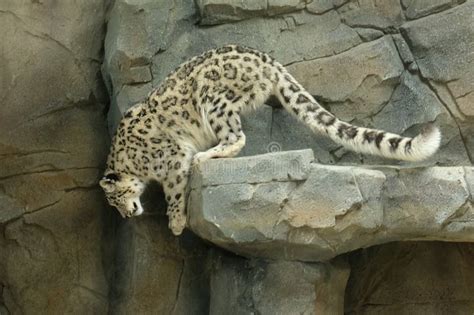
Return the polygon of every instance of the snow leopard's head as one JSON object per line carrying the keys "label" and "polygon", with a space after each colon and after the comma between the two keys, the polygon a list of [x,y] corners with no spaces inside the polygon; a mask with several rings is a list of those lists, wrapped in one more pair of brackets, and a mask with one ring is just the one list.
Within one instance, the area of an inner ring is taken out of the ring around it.
{"label": "snow leopard's head", "polygon": [[100,181],[100,185],[104,190],[108,203],[117,209],[123,218],[137,216],[143,213],[143,208],[140,201],[140,196],[143,192],[145,188],[145,184],[138,177],[128,174],[107,172],[104,177]]}

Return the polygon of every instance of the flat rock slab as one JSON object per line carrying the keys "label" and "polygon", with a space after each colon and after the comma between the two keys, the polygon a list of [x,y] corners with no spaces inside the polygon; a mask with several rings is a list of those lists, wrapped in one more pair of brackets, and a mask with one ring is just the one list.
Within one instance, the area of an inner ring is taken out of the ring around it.
{"label": "flat rock slab", "polygon": [[435,240],[465,242],[474,242],[474,209],[473,204],[474,166],[416,168],[341,166],[324,165],[315,163],[312,150],[301,150],[266,154],[250,157],[210,160],[196,167],[192,177],[188,202],[188,212],[190,229],[203,238],[219,246],[241,255],[274,259],[309,261],[323,261],[356,249],[393,241],[416,240]]}

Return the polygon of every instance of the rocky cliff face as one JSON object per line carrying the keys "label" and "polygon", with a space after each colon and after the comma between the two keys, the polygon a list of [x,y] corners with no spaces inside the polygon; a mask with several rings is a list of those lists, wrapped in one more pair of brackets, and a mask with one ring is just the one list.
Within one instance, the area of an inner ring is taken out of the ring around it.
{"label": "rocky cliff face", "polygon": [[96,184],[103,165],[108,143],[107,130],[104,122],[108,99],[101,80],[102,44],[105,33],[105,21],[106,3],[99,1],[78,2],[36,1],[1,1],[0,6],[1,49],[0,56],[0,129],[0,314],[16,314],[105,313],[108,307],[109,273],[105,265],[112,240],[105,241],[108,232],[105,223],[113,219],[104,209],[103,197]]}
{"label": "rocky cliff face", "polygon": [[[381,210],[375,224],[388,220],[403,231],[407,217],[433,235],[448,227],[467,234],[473,219],[471,170],[474,154],[474,1],[450,0],[355,1],[351,0],[269,0],[247,1],[211,0],[163,0],[67,1],[33,0],[29,2],[7,0],[0,3],[1,52],[0,57],[0,255],[0,314],[75,313],[246,314],[310,313],[329,314],[346,313],[423,314],[464,313],[474,308],[472,281],[473,248],[471,244],[410,242],[376,246],[337,257],[328,262],[308,263],[243,258],[228,254],[202,241],[189,231],[179,238],[172,237],[166,226],[165,207],[155,186],[147,191],[146,216],[122,222],[113,210],[106,206],[97,182],[107,153],[109,136],[124,111],[144,96],[181,62],[204,50],[228,43],[241,43],[273,54],[327,108],[341,118],[360,125],[380,128],[408,135],[416,133],[425,121],[435,121],[444,134],[441,151],[430,160],[419,164],[394,163],[399,167],[462,166],[464,174],[429,173],[431,180],[404,172],[372,170],[371,175],[395,189],[378,194],[377,186],[367,192]],[[276,104],[268,104],[243,120],[248,142],[241,156],[311,148],[318,163],[339,165],[391,164],[395,162],[348,152],[324,138],[314,135]],[[441,193],[431,227],[439,222],[434,231],[417,219],[430,217],[430,208],[404,213],[403,200],[411,192],[429,192],[426,187],[402,186],[426,179],[427,185],[435,181],[458,193],[451,199]],[[272,192],[304,192],[305,184],[297,189],[289,183],[258,192],[253,198],[265,210]],[[301,244],[306,229],[297,227],[286,241],[290,253],[307,251]],[[358,217],[350,201],[359,197],[349,184],[347,212],[363,226],[365,216]],[[239,238],[252,240],[257,230],[241,228]],[[263,247],[251,250],[258,256],[270,256]],[[347,252],[343,247],[329,248],[330,255]],[[372,209],[368,199],[358,203],[363,209]],[[348,224],[341,235],[349,235],[354,227]],[[344,200],[344,189],[334,198]],[[335,220],[333,215],[326,213],[325,220]],[[238,203],[227,200],[229,208]]]}

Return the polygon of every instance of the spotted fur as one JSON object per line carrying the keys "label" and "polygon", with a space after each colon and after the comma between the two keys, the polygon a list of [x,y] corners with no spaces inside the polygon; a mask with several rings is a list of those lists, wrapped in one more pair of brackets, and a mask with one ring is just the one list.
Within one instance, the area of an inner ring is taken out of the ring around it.
{"label": "spotted fur", "polygon": [[245,135],[241,129],[240,114],[263,104],[270,95],[276,95],[284,107],[313,130],[326,135],[336,142],[352,150],[403,160],[421,160],[433,154],[439,146],[440,136],[438,129],[430,125],[417,137],[409,138],[379,130],[357,127],[342,121],[326,110],[288,73],[286,69],[267,54],[245,47],[229,45],[199,55],[182,64],[164,80],[161,85],[150,93],[146,101],[134,106],[124,114],[113,140],[104,178],[100,181],[109,203],[117,208],[124,218],[141,214],[143,210],[139,198],[149,180],[162,183],[168,204],[169,226],[174,234],[179,235],[186,226],[185,203],[185,190],[191,166],[212,158],[236,156],[245,144]]}

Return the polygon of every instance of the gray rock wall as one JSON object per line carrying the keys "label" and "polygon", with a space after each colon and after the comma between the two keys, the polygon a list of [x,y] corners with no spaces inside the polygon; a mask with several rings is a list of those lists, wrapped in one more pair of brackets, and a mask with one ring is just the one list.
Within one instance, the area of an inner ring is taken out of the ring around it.
{"label": "gray rock wall", "polygon": [[104,313],[108,310],[109,272],[107,268],[110,244],[114,241],[109,236],[110,216],[105,213],[102,194],[96,183],[102,168],[108,144],[104,113],[107,107],[108,97],[101,80],[102,44],[105,33],[105,14],[108,3],[101,1],[7,1],[0,2],[1,51],[0,55],[0,314],[69,314]]}
{"label": "gray rock wall", "polygon": [[213,258],[211,281],[210,285],[211,297],[210,314],[325,314],[342,314],[344,293],[349,272],[347,263],[337,260],[329,264],[315,263],[310,264],[298,262],[284,261],[247,260],[240,257],[221,254]]}
{"label": "gray rock wall", "polygon": [[[440,152],[423,165],[458,166],[471,165],[474,157],[474,57],[473,0],[400,1],[352,0],[266,0],[250,1],[218,0],[64,1],[42,0],[23,1],[5,0],[0,3],[1,48],[0,55],[0,314],[120,313],[216,314],[226,307],[225,299],[236,299],[236,310],[268,313],[300,306],[282,302],[282,298],[296,292],[316,298],[302,301],[315,304],[315,312],[333,314],[342,313],[342,292],[349,272],[347,265],[336,268],[330,264],[305,265],[301,263],[256,261],[224,255],[216,249],[216,254],[208,255],[209,247],[190,232],[177,239],[169,233],[159,190],[152,187],[145,197],[147,216],[125,223],[106,205],[97,184],[108,148],[108,140],[123,111],[142,98],[182,61],[209,48],[231,42],[244,44],[269,52],[286,66],[323,105],[342,118],[364,126],[377,127],[409,135],[416,133],[425,121],[435,121],[443,131],[443,143]],[[419,297],[415,294],[420,286],[437,286],[451,292],[443,305],[458,314],[472,306],[471,288],[454,274],[449,274],[450,284],[444,277],[443,268],[461,270],[468,280],[473,274],[465,267],[471,260],[469,245],[415,243],[414,247],[394,244],[350,256],[351,274],[346,292],[346,312],[435,313],[433,299],[444,294],[441,289]],[[312,148],[317,160],[326,164],[389,164],[394,162],[347,152],[323,137],[313,135],[279,106],[271,103],[243,121],[248,143],[241,155]],[[294,292],[285,292],[286,275],[281,269],[308,275]],[[389,265],[393,252],[400,252],[413,258]],[[406,279],[404,289],[412,295],[396,294],[398,277]],[[425,262],[429,262],[430,278],[419,275]],[[385,286],[368,286],[381,277],[388,277]],[[367,254],[370,259],[370,268],[363,267]],[[314,309],[302,307],[301,312],[311,313]],[[419,266],[405,269],[404,263]]]}
{"label": "gray rock wall", "polygon": [[346,290],[346,301],[345,314],[419,314],[423,315],[442,314],[470,314],[474,308],[473,289],[474,275],[471,270],[472,262],[474,258],[474,244],[427,243],[403,242],[377,246],[357,251],[350,255],[351,277]]}
{"label": "gray rock wall", "polygon": [[[474,31],[471,24],[474,1],[298,1],[231,1],[217,0],[143,1],[139,3],[117,0],[112,11],[106,42],[104,71],[112,100],[109,123],[113,130],[120,114],[154,87],[182,61],[207,49],[231,42],[252,46],[270,53],[285,65],[306,88],[329,109],[342,118],[360,125],[383,128],[395,132],[413,136],[426,121],[435,121],[443,131],[443,143],[440,152],[422,165],[458,166],[472,164],[474,116],[471,109],[473,84],[472,57]],[[312,148],[319,162],[333,164],[400,164],[395,162],[348,152],[323,137],[312,134],[278,105],[260,107],[256,114],[243,118],[248,143],[240,155],[252,155],[270,152]],[[227,257],[221,264],[215,256],[211,260],[210,313],[229,312],[228,301],[235,301],[235,313],[257,312],[271,313],[270,308],[262,307],[264,278],[270,267],[256,262]],[[274,303],[273,313],[284,313],[294,304],[278,304],[279,288],[275,284]],[[421,245],[436,260],[440,256],[439,245]],[[326,309],[328,314],[342,313],[337,302],[327,302]],[[324,294],[302,290],[299,295],[316,296],[316,301],[324,301]],[[258,233],[250,229],[241,229],[241,237],[250,239]],[[349,280],[350,286],[361,282],[357,268]],[[280,190],[264,189],[260,193],[262,203],[273,192]],[[352,307],[353,298],[346,298],[348,310],[360,310]],[[432,281],[442,281],[435,273]],[[314,284],[322,288],[330,282]],[[422,310],[422,306],[405,310]],[[245,175],[236,171],[235,176]],[[404,311],[401,304],[397,310]]]}

